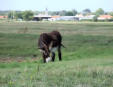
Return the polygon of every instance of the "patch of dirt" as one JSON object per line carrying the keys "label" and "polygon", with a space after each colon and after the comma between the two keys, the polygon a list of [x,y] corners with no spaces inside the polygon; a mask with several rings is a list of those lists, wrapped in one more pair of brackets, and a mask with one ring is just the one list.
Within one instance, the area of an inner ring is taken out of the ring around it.
{"label": "patch of dirt", "polygon": [[36,57],[36,58],[27,59],[21,58],[15,58],[17,59],[13,58],[0,58],[0,63],[4,63],[9,62],[7,63],[14,62],[24,62],[29,61],[30,62],[39,60],[40,59]]}

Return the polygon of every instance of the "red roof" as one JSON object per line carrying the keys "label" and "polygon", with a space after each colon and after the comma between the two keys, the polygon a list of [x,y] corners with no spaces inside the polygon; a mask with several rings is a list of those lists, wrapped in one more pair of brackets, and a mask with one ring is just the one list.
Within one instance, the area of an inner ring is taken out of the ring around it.
{"label": "red roof", "polygon": [[7,18],[9,17],[7,16],[0,16],[0,19]]}
{"label": "red roof", "polygon": [[109,15],[100,15],[99,18],[108,19],[109,19],[113,18],[113,16]]}
{"label": "red roof", "polygon": [[4,16],[0,16],[0,18],[4,18]]}
{"label": "red roof", "polygon": [[61,16],[58,15],[56,16],[52,16],[52,18],[59,18]]}

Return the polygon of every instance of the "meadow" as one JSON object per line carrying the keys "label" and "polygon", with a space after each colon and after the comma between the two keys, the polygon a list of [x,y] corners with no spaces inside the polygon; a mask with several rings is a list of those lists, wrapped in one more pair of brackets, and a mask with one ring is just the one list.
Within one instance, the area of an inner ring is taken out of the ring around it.
{"label": "meadow", "polygon": [[[113,23],[111,22],[7,22],[3,21],[5,22],[0,22],[0,87],[113,87]],[[51,62],[44,64],[42,61],[41,54],[38,49],[37,44],[39,36],[42,32],[49,32],[53,30],[57,30],[60,31],[63,37],[63,44],[64,44],[66,48],[62,48],[62,56],[63,60],[60,62],[58,61],[58,57],[56,54],[56,57],[55,62]]]}

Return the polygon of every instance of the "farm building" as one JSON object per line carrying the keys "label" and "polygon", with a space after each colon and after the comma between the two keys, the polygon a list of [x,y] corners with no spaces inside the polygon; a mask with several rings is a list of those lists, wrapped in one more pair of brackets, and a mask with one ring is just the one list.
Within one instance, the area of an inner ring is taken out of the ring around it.
{"label": "farm building", "polygon": [[46,15],[40,14],[38,15],[34,15],[33,19],[34,21],[47,20],[51,18],[51,16],[50,15]]}
{"label": "farm building", "polygon": [[79,19],[82,20],[91,20],[96,16],[94,15],[87,15],[81,18]]}
{"label": "farm building", "polygon": [[113,18],[113,16],[109,15],[100,15],[98,18],[98,20],[102,20],[111,19]]}
{"label": "farm building", "polygon": [[48,9],[46,8],[44,13],[43,14],[35,15],[34,14],[33,20],[38,21],[43,20],[47,20],[51,18],[51,15],[48,15]]}
{"label": "farm building", "polygon": [[83,14],[78,14],[74,16],[77,17],[80,19],[84,17]]}
{"label": "farm building", "polygon": [[58,15],[54,16],[51,16],[51,18],[47,20],[51,21],[55,21],[59,18],[61,17]]}
{"label": "farm building", "polygon": [[8,16],[0,16],[0,19],[4,19],[8,18]]}
{"label": "farm building", "polygon": [[56,16],[44,15],[35,15],[33,19],[33,20],[38,21],[42,20],[55,21],[78,21],[80,19],[78,17],[72,16]]}
{"label": "farm building", "polygon": [[81,14],[74,16],[79,18],[79,20],[91,20],[96,16],[94,15],[87,15],[85,16]]}
{"label": "farm building", "polygon": [[78,21],[80,19],[78,17],[72,16],[62,16],[56,19],[57,20],[58,20],[61,21],[59,20],[64,21]]}

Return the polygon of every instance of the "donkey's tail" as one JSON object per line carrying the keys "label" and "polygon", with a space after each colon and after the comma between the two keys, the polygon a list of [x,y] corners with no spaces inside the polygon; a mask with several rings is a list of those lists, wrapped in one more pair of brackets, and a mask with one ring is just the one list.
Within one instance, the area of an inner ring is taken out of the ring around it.
{"label": "donkey's tail", "polygon": [[61,46],[65,48],[67,48],[62,44],[61,42]]}

